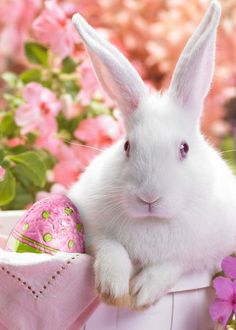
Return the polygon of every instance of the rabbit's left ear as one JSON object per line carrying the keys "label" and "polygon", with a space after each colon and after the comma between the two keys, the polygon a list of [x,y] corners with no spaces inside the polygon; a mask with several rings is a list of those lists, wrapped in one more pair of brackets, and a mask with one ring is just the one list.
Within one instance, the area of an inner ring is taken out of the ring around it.
{"label": "rabbit's left ear", "polygon": [[195,113],[196,116],[200,115],[196,111],[200,109],[209,90],[214,70],[215,58],[215,52],[216,34],[221,12],[220,4],[216,1],[212,1],[212,2],[200,24],[189,40],[183,51],[177,64],[169,88],[169,93],[177,103]]}
{"label": "rabbit's left ear", "polygon": [[144,83],[136,71],[127,59],[122,55],[120,51],[113,46],[108,42],[100,37],[97,33],[78,13],[73,16],[73,22],[85,45],[91,60],[98,79],[106,92],[111,98],[117,102],[122,112],[126,115],[130,114],[138,107],[140,100],[146,93],[146,88]]}

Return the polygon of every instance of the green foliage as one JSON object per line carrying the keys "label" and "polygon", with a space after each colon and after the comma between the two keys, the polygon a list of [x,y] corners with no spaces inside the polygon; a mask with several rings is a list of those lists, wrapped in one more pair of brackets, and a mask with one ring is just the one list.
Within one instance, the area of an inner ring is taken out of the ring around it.
{"label": "green foliage", "polygon": [[27,70],[23,72],[20,76],[20,78],[24,84],[26,84],[32,82],[41,82],[42,78],[41,70],[35,68],[33,69]]}
{"label": "green foliage", "polygon": [[229,165],[235,174],[236,174],[236,145],[234,137],[230,135],[228,135],[222,140],[220,148],[222,150],[222,154],[223,158],[227,161]]}
{"label": "green foliage", "polygon": [[46,181],[46,175],[47,169],[53,168],[57,159],[44,150],[25,151],[25,146],[19,146],[8,150],[0,148],[0,165],[4,167],[6,171],[3,181],[0,181],[0,205],[2,209],[23,209],[25,206],[34,202],[37,192],[43,188],[46,189],[49,187]]}
{"label": "green foliage", "polygon": [[67,57],[63,60],[62,65],[62,72],[65,73],[73,73],[75,70],[77,66],[77,64],[75,60],[69,57]]}
{"label": "green foliage", "polygon": [[87,108],[88,113],[93,117],[104,114],[111,115],[111,113],[110,109],[106,106],[101,101],[97,100],[92,100]]}
{"label": "green foliage", "polygon": [[236,324],[235,315],[236,314],[232,313],[228,322],[227,323],[227,327],[226,329],[232,330],[236,330]]}
{"label": "green foliage", "polygon": [[66,81],[62,81],[61,84],[62,89],[64,92],[65,93],[72,95],[72,97],[75,97],[78,93],[80,89],[77,83],[75,82],[77,81],[69,80],[64,80]]}
{"label": "green foliage", "polygon": [[47,151],[43,149],[37,149],[37,152],[39,156],[40,157],[42,162],[43,162],[45,167],[48,169],[52,169],[55,165],[57,162],[57,161],[56,157],[51,154]]}
{"label": "green foliage", "polygon": [[10,210],[8,209],[15,210],[19,210],[23,209],[28,205],[34,202],[35,198],[35,194],[34,192],[30,192],[28,188],[23,188],[25,187],[20,184],[21,183],[16,181],[16,186],[14,198],[11,201],[11,202],[1,208],[4,210]]}
{"label": "green foliage", "polygon": [[27,144],[29,144],[29,146],[33,146],[37,138],[37,135],[35,133],[31,132],[27,134]]}
{"label": "green foliage", "polygon": [[4,149],[2,148],[4,147],[0,147],[0,164],[1,164],[4,158],[6,153]]}
{"label": "green foliage", "polygon": [[63,114],[61,113],[60,113],[57,118],[59,132],[63,134],[64,136],[66,135],[62,133],[66,131],[68,139],[72,139],[74,132],[76,129],[79,123],[85,116],[84,114],[81,115],[69,120],[65,118]]}
{"label": "green foliage", "polygon": [[0,206],[6,205],[7,204],[12,201],[15,196],[16,192],[16,181],[12,173],[9,169],[7,169],[3,180],[1,181],[0,182]]}
{"label": "green foliage", "polygon": [[44,66],[48,66],[48,49],[40,44],[39,44],[35,42],[26,42],[25,45],[25,54],[30,63],[37,64]]}
{"label": "green foliage", "polygon": [[5,136],[9,138],[13,136],[17,129],[17,127],[14,120],[14,116],[13,113],[9,112],[4,115],[0,123],[0,136]]}
{"label": "green foliage", "polygon": [[46,184],[46,168],[44,163],[39,155],[39,154],[34,151],[29,151],[20,154],[8,156],[9,159],[14,162],[20,166],[20,171],[24,177],[25,177],[31,181],[35,186],[42,187]]}

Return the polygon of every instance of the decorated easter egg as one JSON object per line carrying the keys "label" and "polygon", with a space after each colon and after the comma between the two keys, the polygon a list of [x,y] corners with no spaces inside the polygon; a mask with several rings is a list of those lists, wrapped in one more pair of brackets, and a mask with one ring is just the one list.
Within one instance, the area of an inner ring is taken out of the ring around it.
{"label": "decorated easter egg", "polygon": [[54,254],[59,251],[76,253],[74,252],[84,253],[84,235],[83,228],[78,210],[70,200],[66,196],[60,195],[53,195],[37,202],[30,208],[18,222],[8,238],[6,250],[16,252],[29,252]]}

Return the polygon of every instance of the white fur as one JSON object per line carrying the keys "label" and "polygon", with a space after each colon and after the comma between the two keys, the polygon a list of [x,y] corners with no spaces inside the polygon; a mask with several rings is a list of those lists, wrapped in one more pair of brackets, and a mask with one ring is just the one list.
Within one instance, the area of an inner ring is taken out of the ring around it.
{"label": "white fur", "polygon": [[[95,267],[96,285],[101,287],[102,292],[108,292],[116,298],[130,292],[137,307],[153,304],[172,287],[180,276],[189,270],[214,269],[222,258],[233,252],[235,247],[236,225],[236,181],[228,166],[221,158],[218,152],[211,147],[200,133],[198,119],[202,110],[202,104],[211,83],[214,59],[215,36],[220,14],[219,4],[214,0],[197,31],[190,40],[177,65],[169,90],[163,95],[156,93],[148,96],[146,92],[140,94],[137,108],[133,109],[124,93],[131,81],[122,80],[122,90],[116,86],[117,99],[127,103],[123,111],[127,129],[127,137],[106,150],[90,164],[78,183],[73,184],[68,195],[77,206],[81,214],[85,228],[87,248],[96,256]],[[95,37],[99,47],[99,38],[94,31],[87,38],[85,33],[83,39],[91,55],[101,57],[99,61],[106,65],[106,58],[89,45]],[[182,141],[189,143],[189,152],[185,160],[179,160],[179,147]],[[159,200],[153,204],[152,214],[148,212],[148,208],[137,196],[149,201]],[[126,157],[123,146],[126,139],[130,141],[130,157]],[[112,51],[105,41],[100,41],[107,54]],[[128,76],[132,66],[121,60]],[[121,77],[113,71],[110,78],[117,82]],[[202,75],[202,71],[197,69],[202,66],[209,71]],[[75,19],[77,27],[81,24],[78,14]],[[116,52],[116,62],[124,57]],[[84,20],[80,30],[87,24]],[[192,89],[188,89],[191,82]],[[209,62],[209,67],[204,66]]]}

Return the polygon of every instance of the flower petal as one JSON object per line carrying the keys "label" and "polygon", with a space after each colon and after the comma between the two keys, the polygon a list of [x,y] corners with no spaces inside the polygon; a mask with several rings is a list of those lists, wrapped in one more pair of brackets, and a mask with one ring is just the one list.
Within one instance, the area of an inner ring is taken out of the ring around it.
{"label": "flower petal", "polygon": [[37,108],[38,107],[30,107],[30,105],[26,104],[24,104],[18,108],[15,114],[15,118],[16,124],[22,128],[21,130],[22,134],[26,134],[37,129],[38,125],[39,116],[39,112]]}
{"label": "flower petal", "polygon": [[232,280],[221,276],[216,278],[215,279],[213,282],[213,286],[215,289],[217,297],[224,300],[231,300],[233,296],[234,292],[233,284]]}
{"label": "flower petal", "polygon": [[227,323],[227,322],[229,319],[233,309],[232,305],[228,302],[220,300],[215,300],[211,305],[209,310],[211,317],[214,321],[218,321],[221,324],[225,326]]}
{"label": "flower petal", "polygon": [[231,256],[227,256],[229,257],[224,258],[221,264],[221,266],[226,276],[236,279],[236,257]]}
{"label": "flower petal", "polygon": [[34,34],[38,41],[49,46],[52,51],[56,54],[62,58],[71,55],[74,51],[74,44],[78,37],[75,38],[75,30],[71,21],[66,15],[61,6],[58,5],[56,1],[45,1],[45,7],[41,14],[37,17],[33,23],[33,28]]}
{"label": "flower petal", "polygon": [[38,105],[40,102],[42,86],[40,84],[33,82],[31,82],[26,85],[23,90],[23,96],[26,101],[32,106],[38,106]]}

